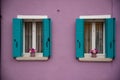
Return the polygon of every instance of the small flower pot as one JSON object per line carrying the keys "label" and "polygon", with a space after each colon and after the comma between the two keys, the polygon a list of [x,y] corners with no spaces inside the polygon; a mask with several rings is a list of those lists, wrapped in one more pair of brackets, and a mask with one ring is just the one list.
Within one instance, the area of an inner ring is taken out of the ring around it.
{"label": "small flower pot", "polygon": [[97,56],[98,50],[96,49],[92,49],[94,50],[90,50],[91,56],[91,57],[96,58]]}
{"label": "small flower pot", "polygon": [[96,58],[97,57],[96,53],[92,53],[91,57]]}
{"label": "small flower pot", "polygon": [[32,47],[29,51],[31,57],[35,57],[36,50],[33,48]]}
{"label": "small flower pot", "polygon": [[30,53],[31,58],[32,57],[35,57],[35,53]]}

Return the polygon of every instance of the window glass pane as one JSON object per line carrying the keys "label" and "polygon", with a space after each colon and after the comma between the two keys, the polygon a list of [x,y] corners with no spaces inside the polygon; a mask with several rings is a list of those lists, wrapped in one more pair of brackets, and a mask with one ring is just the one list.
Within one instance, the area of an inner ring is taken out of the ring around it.
{"label": "window glass pane", "polygon": [[103,22],[97,22],[96,25],[96,47],[99,52],[99,53],[103,53]]}
{"label": "window glass pane", "polygon": [[84,32],[85,35],[84,40],[85,42],[84,47],[85,51],[83,52],[88,53],[89,53],[89,52],[92,47],[92,43],[91,45],[92,41],[92,35],[91,37],[92,31],[91,33],[92,29],[91,30],[92,26],[92,23],[90,22],[85,22],[85,32],[84,30],[85,34]]}
{"label": "window glass pane", "polygon": [[42,51],[42,22],[37,22],[36,25],[36,49],[38,53],[41,53]]}
{"label": "window glass pane", "polygon": [[32,48],[32,22],[25,22],[25,52],[28,53],[30,48]]}

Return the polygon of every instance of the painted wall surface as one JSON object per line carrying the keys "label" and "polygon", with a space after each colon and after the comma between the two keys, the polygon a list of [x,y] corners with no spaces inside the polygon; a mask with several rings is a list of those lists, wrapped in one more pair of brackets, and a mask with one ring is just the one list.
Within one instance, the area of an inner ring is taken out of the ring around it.
{"label": "painted wall surface", "polygon": [[[0,1],[0,45],[1,43],[1,0]],[[0,46],[0,80],[1,78],[1,44]]]}
{"label": "painted wall surface", "polygon": [[[120,31],[120,0],[2,0],[2,52],[2,80],[120,80],[120,47],[119,49],[120,43],[120,35],[119,37]],[[116,57],[114,61],[109,63],[99,62],[101,63],[87,62],[78,62],[75,58],[75,19],[81,15],[104,15],[106,14],[111,14],[113,18],[114,16],[116,19]],[[52,20],[52,56],[49,61],[42,62],[40,61],[35,61],[23,62],[15,61],[12,57],[12,18],[15,17],[20,14],[31,15],[48,15]],[[59,10],[59,12],[56,11]]]}

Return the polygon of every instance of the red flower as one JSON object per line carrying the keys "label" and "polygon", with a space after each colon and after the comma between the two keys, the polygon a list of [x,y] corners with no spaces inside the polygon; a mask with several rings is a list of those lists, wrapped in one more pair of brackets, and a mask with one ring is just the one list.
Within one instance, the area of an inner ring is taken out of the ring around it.
{"label": "red flower", "polygon": [[94,49],[90,50],[90,53],[93,53],[91,54],[96,53],[97,55],[98,51],[97,49]]}
{"label": "red flower", "polygon": [[33,48],[32,48],[28,51],[31,53],[35,53],[37,51]]}

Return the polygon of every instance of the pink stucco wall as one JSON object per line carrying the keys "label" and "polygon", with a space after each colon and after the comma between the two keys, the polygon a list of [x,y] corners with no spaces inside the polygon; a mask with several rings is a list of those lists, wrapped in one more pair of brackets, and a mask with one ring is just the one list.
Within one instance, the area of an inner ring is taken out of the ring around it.
{"label": "pink stucco wall", "polygon": [[[1,57],[2,71],[2,80],[120,80],[120,51],[120,47],[119,49],[120,43],[120,35],[119,37],[120,31],[120,0],[2,0],[2,45]],[[75,58],[75,19],[81,15],[86,15],[88,14],[101,14],[99,15],[106,14],[110,14],[114,17],[116,18],[116,26],[117,24],[116,31],[116,57],[114,61],[109,63],[105,63],[101,62],[100,63],[88,62],[78,62]],[[11,55],[12,53],[12,18],[15,17],[21,14],[48,15],[52,20],[52,56],[49,61],[43,62],[38,61],[20,62],[14,60]],[[60,12],[56,12],[59,8]]]}

